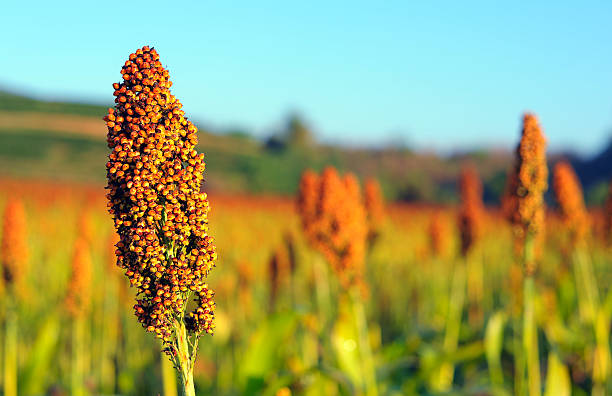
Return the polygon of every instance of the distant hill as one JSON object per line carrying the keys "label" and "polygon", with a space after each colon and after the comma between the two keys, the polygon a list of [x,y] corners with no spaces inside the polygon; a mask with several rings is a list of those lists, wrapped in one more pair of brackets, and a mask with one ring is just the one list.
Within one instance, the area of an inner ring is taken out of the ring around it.
{"label": "distant hill", "polygon": [[108,107],[106,106],[67,102],[54,102],[37,100],[24,96],[4,91],[0,91],[0,111],[25,112],[58,113],[60,114],[99,117],[103,116],[107,111]]}
{"label": "distant hill", "polygon": [[[496,204],[503,191],[507,172],[513,161],[513,149],[490,151],[483,150],[443,157],[427,152],[415,152],[405,148],[353,149],[317,144],[306,124],[292,115],[288,120],[286,129],[264,141],[242,134],[213,133],[199,126],[199,149],[206,154],[206,188],[226,192],[294,194],[301,174],[305,168],[321,169],[327,165],[332,165],[344,171],[353,171],[361,178],[374,177],[379,180],[388,199],[414,201],[457,202],[456,181],[462,164],[469,162],[475,165],[483,178],[485,201]],[[84,181],[104,183],[107,151],[105,140],[106,129],[101,117],[108,111],[106,106],[66,102],[48,102],[0,91],[0,176]],[[600,203],[607,193],[607,184],[612,176],[612,144],[594,158],[584,159],[568,155],[585,187],[589,203]],[[552,165],[561,155],[555,155],[550,158]]]}

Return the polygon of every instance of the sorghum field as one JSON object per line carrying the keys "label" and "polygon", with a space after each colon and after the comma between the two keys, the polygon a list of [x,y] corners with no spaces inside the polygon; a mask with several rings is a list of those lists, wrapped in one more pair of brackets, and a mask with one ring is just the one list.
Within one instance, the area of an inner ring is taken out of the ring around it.
{"label": "sorghum field", "polygon": [[230,193],[206,189],[206,145],[170,90],[172,83],[155,50],[145,46],[129,56],[121,70],[121,81],[113,84],[115,104],[98,122],[107,126],[107,159],[98,166],[106,170],[107,183],[50,182],[4,177],[0,180],[2,295],[1,305],[0,380],[4,395],[304,395],[604,395],[612,393],[610,338],[612,315],[612,196],[603,207],[586,207],[580,182],[569,161],[547,161],[545,132],[534,114],[526,113],[517,129],[516,150],[501,200],[488,206],[483,203],[483,186],[477,166],[467,160],[458,165],[458,204],[399,203],[384,198],[380,182],[325,163],[314,170],[304,166],[294,195]]}
{"label": "sorghum field", "polygon": [[[329,265],[327,256],[311,247],[292,198],[210,195],[210,220],[220,259],[207,281],[215,291],[215,335],[202,337],[194,370],[196,394],[336,395],[465,394],[511,394],[526,386],[526,353],[523,347],[522,292],[523,270],[516,255],[512,230],[498,208],[482,208],[480,230],[468,252],[461,248],[464,208],[386,203],[376,214],[374,236],[364,250],[362,285],[356,297],[347,292],[338,268]],[[115,233],[107,213],[103,186],[63,185],[3,180],[0,189],[4,220],[2,232],[3,264],[16,263],[15,274],[5,278],[3,293],[3,383],[6,388],[10,377],[17,378],[18,394],[177,394],[177,380],[157,338],[143,330],[134,315],[134,290],[115,263]],[[612,295],[609,288],[611,256],[605,226],[607,212],[597,208],[583,220],[592,222],[580,244],[572,244],[572,225],[565,222],[563,213],[547,210],[534,271],[533,319],[538,345],[532,352],[539,362],[536,368],[546,395],[587,394],[609,392],[609,325],[612,312]],[[567,183],[560,172],[558,183]]]}

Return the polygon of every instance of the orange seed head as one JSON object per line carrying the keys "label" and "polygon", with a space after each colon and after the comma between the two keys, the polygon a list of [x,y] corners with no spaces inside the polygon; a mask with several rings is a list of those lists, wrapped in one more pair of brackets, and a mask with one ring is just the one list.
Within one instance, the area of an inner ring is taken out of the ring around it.
{"label": "orange seed head", "polygon": [[21,200],[15,199],[10,199],[7,203],[4,210],[2,236],[2,244],[0,252],[0,263],[2,266],[4,282],[10,286],[20,284],[27,273],[28,255],[28,251],[26,237],[26,218],[24,206]]}
{"label": "orange seed head", "polygon": [[[108,128],[107,142],[111,151],[107,165],[108,193],[108,205],[119,239],[117,246],[117,262],[137,291],[136,315],[144,328],[163,340],[169,354],[175,353],[173,323],[176,317],[183,317],[189,333],[199,336],[204,333],[212,333],[214,328],[214,308],[213,292],[206,283],[207,274],[214,267],[217,257],[216,248],[208,228],[208,214],[210,207],[207,195],[201,191],[205,166],[203,154],[197,152],[197,128],[186,117],[180,102],[170,91],[172,84],[156,50],[145,46],[129,56],[121,70],[123,82],[113,84],[116,105],[104,119]],[[189,296],[195,296],[195,308],[186,313]]]}
{"label": "orange seed head", "polygon": [[553,172],[553,187],[563,221],[569,229],[572,236],[573,242],[583,241],[590,228],[590,221],[588,213],[585,206],[582,190],[580,182],[571,165],[565,161],[561,161],[556,164]]}

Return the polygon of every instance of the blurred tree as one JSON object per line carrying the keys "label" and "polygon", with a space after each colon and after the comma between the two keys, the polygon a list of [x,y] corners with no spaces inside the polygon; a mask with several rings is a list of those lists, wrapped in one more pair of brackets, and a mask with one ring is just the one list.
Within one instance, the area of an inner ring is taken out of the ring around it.
{"label": "blurred tree", "polygon": [[272,135],[265,140],[264,146],[266,150],[274,152],[281,152],[285,150],[287,146],[285,141],[280,137],[277,135]]}
{"label": "blurred tree", "polygon": [[312,132],[300,116],[294,113],[289,116],[283,130],[274,134],[267,138],[264,144],[265,149],[269,151],[279,153],[289,149],[299,150],[307,148],[311,148],[316,145],[316,140]]}
{"label": "blurred tree", "polygon": [[588,206],[600,206],[604,204],[608,195],[609,189],[609,184],[605,180],[594,185],[587,190],[585,194],[585,200]]}
{"label": "blurred tree", "polygon": [[284,136],[287,146],[297,148],[304,148],[313,146],[316,143],[314,135],[302,119],[297,114],[293,114],[289,116]]}

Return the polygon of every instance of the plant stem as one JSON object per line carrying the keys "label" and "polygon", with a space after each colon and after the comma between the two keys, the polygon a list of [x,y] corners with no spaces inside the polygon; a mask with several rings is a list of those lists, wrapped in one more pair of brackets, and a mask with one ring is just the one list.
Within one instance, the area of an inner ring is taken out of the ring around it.
{"label": "plant stem", "polygon": [[596,345],[594,352],[594,368],[593,379],[595,383],[593,393],[593,395],[604,395],[606,390],[610,375],[611,355],[609,343],[610,325],[610,319],[603,308],[599,308],[594,322],[594,326]]}
{"label": "plant stem", "polygon": [[519,336],[521,328],[520,314],[513,318],[513,331],[514,335],[513,340],[514,366],[514,392],[515,396],[524,396],[526,392],[525,387],[525,362],[524,349]]}
{"label": "plant stem", "polygon": [[541,386],[537,332],[537,325],[535,319],[534,305],[535,295],[535,284],[533,276],[526,276],[524,283],[524,311],[523,334],[523,346],[525,350],[525,354],[527,366],[527,372],[528,392],[529,396],[539,396],[541,393]]}
{"label": "plant stem", "polygon": [[582,247],[578,246],[575,247],[572,255],[576,281],[576,286],[580,311],[581,310],[581,317],[587,322],[594,323],[597,312],[597,307],[599,303],[599,296],[590,261],[585,255]]}
{"label": "plant stem", "polygon": [[488,321],[485,332],[485,342],[486,354],[491,383],[494,387],[499,388],[503,387],[504,381],[503,371],[501,361],[501,355],[503,347],[503,328],[505,324],[505,318],[501,312],[496,312]]}
{"label": "plant stem", "polygon": [[611,361],[611,355],[609,343],[610,321],[609,317],[601,307],[601,303],[598,287],[594,273],[592,263],[586,252],[586,246],[583,244],[579,244],[574,249],[573,257],[576,274],[577,289],[584,291],[578,295],[585,312],[584,318],[588,320],[592,326],[595,337],[595,347],[593,351],[593,370],[592,377],[594,384],[592,391],[593,395],[601,395],[605,394],[605,387],[609,377]]}
{"label": "plant stem", "polygon": [[[102,389],[111,390],[115,390],[115,374],[116,370],[114,358],[117,348],[117,338],[118,330],[117,326],[102,326],[100,338],[100,385]],[[102,311],[103,323],[119,323],[118,315],[116,281],[115,276],[105,277],[102,287],[105,291],[102,304]]]}
{"label": "plant stem", "polygon": [[319,346],[317,349],[317,359],[321,362],[323,359],[323,351],[329,347],[329,335],[334,323],[333,319],[334,315],[332,311],[331,295],[329,279],[330,279],[326,262],[318,255],[314,259],[313,264],[314,278],[314,285],[319,322],[318,326],[319,330],[317,335]]}
{"label": "plant stem", "polygon": [[17,344],[18,340],[17,321],[17,316],[14,301],[10,296],[7,300],[5,322],[5,326],[4,365],[4,396],[17,396],[17,361],[18,357]]}
{"label": "plant stem", "polygon": [[[195,396],[195,392],[193,376],[193,367],[189,349],[189,345],[185,325],[182,320],[175,320],[174,327],[176,337],[178,353],[177,360],[178,366],[181,376],[182,388],[184,396]],[[195,350],[192,352],[195,354]]]}
{"label": "plant stem", "polygon": [[466,263],[467,273],[466,277],[467,285],[467,291],[466,291],[469,303],[467,305],[469,324],[473,327],[481,327],[484,319],[483,303],[484,301],[484,279],[482,259],[479,251],[472,251],[466,259]]}
{"label": "plant stem", "polygon": [[329,283],[326,264],[318,255],[314,260],[313,270],[314,270],[317,304],[321,322],[324,325],[321,327],[326,328],[330,317],[330,300],[331,302]]}
{"label": "plant stem", "polygon": [[353,310],[358,332],[359,344],[362,361],[362,370],[365,378],[366,394],[368,396],[377,396],[378,394],[375,366],[369,340],[367,322],[362,300],[359,295],[359,291],[354,288],[350,292],[353,308]]}
{"label": "plant stem", "polygon": [[529,396],[541,396],[541,384],[538,343],[537,326],[535,315],[535,283],[533,273],[535,266],[535,240],[536,236],[528,231],[524,244],[523,268],[525,272],[523,290],[523,338],[524,358],[526,363],[527,373],[527,387]]}
{"label": "plant stem", "polygon": [[84,352],[83,348],[84,326],[84,321],[82,317],[78,316],[72,320],[73,327],[72,336],[72,362],[71,385],[71,395],[80,396],[85,394],[83,389],[84,383],[84,373],[83,375],[84,367]]}
{"label": "plant stem", "polygon": [[[464,263],[456,263],[449,297],[448,312],[443,348],[446,356],[452,355],[457,349],[460,331],[463,310],[466,290],[465,267]],[[445,360],[440,367],[436,384],[437,390],[444,391],[448,390],[452,387],[454,372],[454,363]]]}
{"label": "plant stem", "polygon": [[161,354],[161,368],[163,391],[163,396],[177,396],[177,387],[176,374],[172,365],[172,363],[166,354],[163,351]]}

